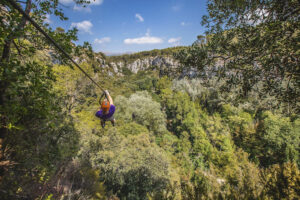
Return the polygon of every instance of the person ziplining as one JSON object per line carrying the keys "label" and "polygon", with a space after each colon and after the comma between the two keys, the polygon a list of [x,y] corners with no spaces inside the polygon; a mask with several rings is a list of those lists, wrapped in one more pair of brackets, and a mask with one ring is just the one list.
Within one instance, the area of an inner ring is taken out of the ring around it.
{"label": "person ziplining", "polygon": [[[106,89],[100,98],[99,102],[101,105],[100,110],[96,112],[96,116],[101,119],[101,125],[103,129],[105,126],[105,122],[107,121],[111,121],[112,125],[115,126],[115,119],[114,117],[115,107],[113,103],[113,101],[108,91]],[[104,99],[101,103],[101,100],[103,97],[104,96],[106,97]]]}
{"label": "person ziplining", "polygon": [[115,111],[115,107],[113,104],[112,98],[110,96],[107,90],[105,90],[96,82],[80,67],[76,61],[74,61],[68,53],[50,36],[26,13],[25,12],[15,1],[11,0],[5,0],[9,3],[24,16],[26,20],[27,20],[40,32],[45,36],[47,40],[51,42],[58,50],[76,66],[84,75],[88,78],[99,88],[104,92],[100,98],[100,103],[103,96],[105,96],[106,97],[101,104],[101,108],[100,109],[95,115],[101,119],[101,124],[104,129],[105,125],[105,122],[110,120],[113,126],[115,125],[115,120],[113,116],[113,115]]}

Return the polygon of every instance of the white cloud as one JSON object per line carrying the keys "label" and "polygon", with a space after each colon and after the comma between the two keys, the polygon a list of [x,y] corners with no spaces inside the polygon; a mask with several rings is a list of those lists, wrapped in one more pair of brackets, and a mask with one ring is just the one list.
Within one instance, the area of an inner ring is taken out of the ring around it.
{"label": "white cloud", "polygon": [[168,40],[168,44],[169,43],[175,46],[179,46],[180,45],[181,37],[177,37],[179,38],[171,38]]}
{"label": "white cloud", "polygon": [[187,24],[185,22],[181,22],[180,24],[181,26],[185,26]]}
{"label": "white cloud", "polygon": [[144,19],[141,15],[137,13],[135,16],[138,20],[139,22],[143,22],[144,20]]}
{"label": "white cloud", "polygon": [[178,43],[181,39],[181,37],[177,37],[179,38],[170,38],[168,41],[168,43]]}
{"label": "white cloud", "polygon": [[161,43],[164,41],[161,38],[148,36],[143,36],[145,37],[135,38],[129,38],[124,40],[124,43],[127,44],[156,44]]}
{"label": "white cloud", "polygon": [[107,43],[111,41],[111,38],[109,37],[104,37],[100,39],[96,38],[94,41],[94,43],[99,44]]}
{"label": "white cloud", "polygon": [[127,44],[156,44],[163,43],[163,40],[161,38],[157,37],[150,36],[150,30],[148,29],[146,34],[145,35],[145,36],[137,38],[128,38],[124,40],[124,43]]}
{"label": "white cloud", "polygon": [[71,25],[71,27],[75,27],[80,31],[92,34],[91,29],[93,26],[93,24],[89,21],[86,20],[81,22],[75,23],[73,22]]}
{"label": "white cloud", "polygon": [[91,11],[91,10],[90,6],[82,7],[84,6],[78,5],[75,4],[73,8],[74,11],[79,11],[86,12],[90,13]]}
{"label": "white cloud", "polygon": [[45,23],[51,24],[52,22],[50,18],[50,15],[48,14],[45,15],[46,18],[44,20]]}
{"label": "white cloud", "polygon": [[60,3],[65,4],[69,4],[75,1],[71,0],[59,0]]}
{"label": "white cloud", "polygon": [[103,2],[103,0],[88,0],[89,3],[90,1],[89,5],[101,5]]}

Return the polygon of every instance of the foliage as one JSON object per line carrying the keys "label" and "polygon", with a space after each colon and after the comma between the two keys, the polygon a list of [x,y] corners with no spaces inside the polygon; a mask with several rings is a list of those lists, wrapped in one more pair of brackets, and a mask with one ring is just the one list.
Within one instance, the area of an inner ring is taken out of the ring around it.
{"label": "foliage", "polygon": [[174,132],[179,136],[181,132],[186,131],[191,131],[191,129],[197,121],[197,115],[195,106],[193,102],[191,102],[189,97],[186,93],[178,92],[173,92],[169,89],[164,89],[162,92],[161,96],[163,100],[163,102],[162,103],[166,110],[167,118],[168,119],[170,120],[168,124],[168,129],[172,132]]}
{"label": "foliage", "polygon": [[208,15],[203,17],[202,24],[208,28],[206,36],[199,37],[197,42],[190,47],[180,52],[176,55],[184,67],[195,67],[202,71],[207,67],[212,68],[217,68],[218,73],[218,77],[224,79],[227,83],[227,90],[238,85],[241,87],[239,97],[247,97],[258,83],[261,87],[257,91],[261,100],[269,95],[277,98],[279,106],[285,106],[287,113],[299,112],[299,81],[299,66],[298,62],[299,54],[297,41],[299,40],[299,1],[295,1],[291,0],[287,1],[225,1],[213,0],[208,2]]}
{"label": "foliage", "polygon": [[262,120],[257,130],[260,131],[262,142],[264,149],[264,155],[261,159],[261,163],[266,166],[277,163],[281,164],[285,162],[292,161],[297,162],[298,166],[300,163],[299,158],[300,130],[299,123],[299,119],[297,119],[292,123],[289,118],[283,117],[279,115],[274,115],[270,112],[263,112],[261,119]]}
{"label": "foliage", "polygon": [[265,183],[264,188],[264,192],[263,190],[262,196],[269,196],[273,199],[298,199],[300,196],[299,192],[300,180],[300,175],[299,170],[296,164],[291,162],[288,162],[281,165],[278,164],[270,166],[269,168],[262,171],[262,178]]}
{"label": "foliage", "polygon": [[2,148],[5,149],[3,158],[9,159],[9,163],[13,166],[7,168],[5,171],[9,169],[10,173],[5,173],[1,182],[1,188],[9,192],[2,197],[6,199],[15,198],[10,193],[19,195],[23,197],[34,198],[42,192],[33,192],[45,182],[49,181],[49,177],[53,174],[60,160],[69,159],[76,153],[78,146],[78,133],[74,128],[73,120],[67,115],[61,111],[61,102],[57,99],[55,94],[52,90],[54,76],[51,68],[37,61],[28,62],[24,64],[14,60],[5,66],[7,70],[6,76],[1,75],[1,80],[12,83],[7,86],[5,93],[1,96],[6,100],[1,109],[1,113],[5,118],[9,124],[8,133],[5,138]]}
{"label": "foliage", "polygon": [[220,81],[215,77],[212,78],[207,80],[199,79],[194,79],[190,80],[186,78],[185,79],[177,80],[173,80],[172,89],[176,91],[180,91],[185,92],[191,97],[192,101],[200,103],[207,112],[213,113],[220,110],[222,104],[226,102],[236,102],[236,96],[234,92],[227,93],[223,93],[222,91],[222,87],[223,87],[225,83],[224,81]]}
{"label": "foliage", "polygon": [[[61,62],[65,62],[64,58],[54,52],[46,39],[29,23],[27,23],[25,18],[14,9],[5,1],[1,1],[0,6],[0,11],[1,15],[0,20],[1,27],[0,40],[0,61],[1,65],[0,74],[0,190],[2,199],[32,199],[46,197],[51,198],[51,191],[47,190],[45,186],[55,174],[62,160],[69,160],[77,153],[79,133],[75,128],[72,118],[62,109],[63,104],[59,97],[52,88],[55,81],[55,77],[52,70],[52,65],[51,61],[58,58]],[[58,1],[35,1],[27,0],[18,2],[32,18],[69,53],[72,53],[72,45],[71,40],[76,40],[76,30],[62,31],[53,31],[48,24],[44,23],[45,15],[52,13],[57,16],[62,20],[67,20],[59,7]],[[78,3],[83,3],[83,1],[78,1]]]}
{"label": "foliage", "polygon": [[[0,49],[2,53],[0,75],[0,129],[0,194],[3,199],[274,199],[299,199],[299,167],[300,119],[297,113],[297,70],[298,54],[296,41],[299,37],[297,15],[299,10],[293,8],[300,4],[295,1],[288,1],[283,5],[278,1],[257,2],[253,1],[214,1],[208,2],[208,17],[204,17],[203,22],[210,25],[210,34],[199,38],[191,47],[181,47],[106,58],[103,53],[93,53],[90,45],[76,46],[70,42],[76,38],[76,30],[65,32],[61,27],[53,31],[43,22],[44,14],[53,12],[64,19],[63,13],[59,12],[59,1],[40,1],[32,3],[31,15],[63,46],[78,59],[80,65],[97,83],[110,91],[116,107],[116,126],[112,127],[109,122],[103,130],[94,113],[99,109],[98,98],[101,93],[79,70],[68,67],[65,59],[54,52],[29,23],[24,24],[21,16],[7,5],[1,2],[0,11]],[[169,76],[159,77],[158,72],[149,70],[135,74],[127,73],[123,76],[117,76],[108,70],[99,67],[100,59],[129,62],[148,56],[169,56],[174,53],[183,65],[182,71],[197,67],[200,71],[196,79],[185,78],[172,80]]]}
{"label": "foliage", "polygon": [[118,56],[111,56],[107,57],[107,61],[110,62],[115,62],[124,61],[124,62],[129,64],[138,59],[141,59],[146,57],[165,56],[171,56],[176,52],[180,50],[186,48],[184,47],[178,46],[180,47],[174,47],[162,49],[156,49],[149,51],[145,51],[132,54],[126,54]]}
{"label": "foliage", "polygon": [[93,167],[100,169],[102,173],[102,179],[105,183],[106,189],[114,194],[117,194],[120,198],[137,199],[145,199],[148,193],[152,193],[154,194],[164,189],[168,183],[169,179],[169,174],[168,170],[169,166],[169,162],[164,152],[159,149],[149,135],[150,134],[128,135],[127,137],[123,136],[114,129],[111,129],[107,135],[101,137],[95,141],[91,141],[93,146],[98,146],[97,151],[91,152],[90,155],[90,159]]}
{"label": "foliage", "polygon": [[115,104],[119,112],[116,114],[116,118],[123,120],[127,122],[134,121],[146,127],[151,131],[158,135],[163,133],[166,130],[165,125],[165,121],[164,114],[160,108],[160,104],[152,100],[151,96],[146,92],[138,92],[133,94],[128,98],[121,96],[117,96],[115,100]]}

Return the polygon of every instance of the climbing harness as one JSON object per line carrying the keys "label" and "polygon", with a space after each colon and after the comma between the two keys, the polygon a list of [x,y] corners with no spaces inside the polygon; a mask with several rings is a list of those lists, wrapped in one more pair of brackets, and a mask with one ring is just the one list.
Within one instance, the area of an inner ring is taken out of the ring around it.
{"label": "climbing harness", "polygon": [[99,88],[104,92],[104,89],[98,84],[82,69],[71,57],[61,46],[56,43],[54,39],[45,32],[30,16],[26,13],[25,12],[22,8],[20,8],[14,0],[4,0],[7,1],[9,3],[24,16],[27,20],[31,22],[31,24],[47,38],[59,51],[61,51],[63,55],[67,57],[78,69],[86,76]]}

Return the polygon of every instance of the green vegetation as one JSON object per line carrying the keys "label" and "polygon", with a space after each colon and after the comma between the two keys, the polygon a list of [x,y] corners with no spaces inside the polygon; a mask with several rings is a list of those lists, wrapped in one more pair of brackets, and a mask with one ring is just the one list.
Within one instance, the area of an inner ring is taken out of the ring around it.
{"label": "green vegetation", "polygon": [[299,40],[300,36],[299,6],[299,1],[288,0],[284,3],[280,1],[234,1],[212,0],[208,2],[208,15],[203,17],[202,24],[208,28],[205,36],[198,36],[198,40],[190,47],[179,52],[175,57],[179,59],[185,69],[191,67],[196,67],[202,72],[206,66],[219,66],[217,71],[219,77],[226,81],[224,88],[227,92],[236,87],[241,87],[237,93],[241,98],[248,96],[253,90],[261,99],[270,96],[277,99],[276,107],[281,107],[287,114],[299,113],[300,106],[299,101],[300,94],[299,75]]}
{"label": "green vegetation", "polygon": [[132,54],[126,54],[119,56],[111,56],[107,57],[107,61],[110,62],[118,62],[131,63],[136,60],[139,59],[148,58],[146,57],[164,56],[173,56],[173,54],[181,50],[186,48],[187,47],[179,46],[178,47],[174,47],[163,49],[156,49],[149,51],[145,51]]}
{"label": "green vegetation", "polygon": [[[247,44],[244,51],[234,52],[232,45],[237,45],[241,51],[243,45],[238,42],[246,42],[234,28],[218,34],[222,17],[248,12],[248,5],[255,11],[256,1],[249,1],[247,6],[241,1],[234,5],[229,1],[211,1],[209,11],[217,17],[208,41],[204,42],[202,36],[190,47],[170,49],[106,59],[131,61],[142,56],[165,55],[175,54],[185,69],[196,66],[201,73],[213,68],[214,61],[208,56],[213,45],[218,47],[214,55],[224,56],[228,53],[231,57],[222,69],[228,72],[220,71],[211,77],[200,74],[197,78],[172,79],[168,76],[160,77],[159,72],[151,70],[117,76],[110,74],[108,70],[95,67],[97,57],[106,58],[102,53],[93,54],[89,44],[75,47],[71,42],[76,36],[76,31],[66,32],[60,28],[54,31],[43,25],[50,34],[80,60],[80,66],[99,84],[110,91],[116,106],[115,116],[117,121],[115,128],[109,122],[103,130],[94,114],[99,108],[98,102],[101,91],[77,69],[72,69],[64,58],[60,57],[36,31],[30,24],[22,24],[22,17],[13,9],[5,10],[1,1],[0,51],[1,55],[0,82],[0,193],[1,199],[192,199],[299,199],[300,177],[300,119],[297,98],[298,65],[293,64],[299,52],[294,46],[272,46],[274,55],[282,50],[289,56],[286,67],[272,79],[272,84],[268,85],[271,74],[269,67],[279,68],[285,58],[265,61],[256,59],[261,67],[255,68],[247,62],[258,44],[251,39],[253,45]],[[252,33],[275,24],[287,25],[290,31],[295,32],[291,40],[299,38],[297,23],[292,16],[300,10],[287,15],[278,11],[280,7],[277,1],[272,1],[264,7],[279,15],[288,16],[283,22],[275,19],[246,27]],[[32,14],[42,26],[43,13],[54,12],[63,18],[62,13],[55,12],[57,1],[39,2],[41,10],[32,5]],[[286,26],[277,27],[262,35],[271,40],[273,34]],[[9,19],[14,23],[24,26],[16,30],[2,22]],[[266,79],[258,80],[253,70],[263,71]],[[295,1],[287,1],[293,9],[300,5]],[[221,16],[216,12],[225,8],[229,10]],[[242,55],[243,64],[235,59]],[[265,54],[263,59],[270,59],[269,54]],[[222,42],[230,42],[227,46],[222,46]],[[288,96],[277,98],[281,93]],[[272,48],[264,43],[266,49]],[[280,42],[287,42],[281,38]]]}

